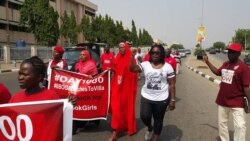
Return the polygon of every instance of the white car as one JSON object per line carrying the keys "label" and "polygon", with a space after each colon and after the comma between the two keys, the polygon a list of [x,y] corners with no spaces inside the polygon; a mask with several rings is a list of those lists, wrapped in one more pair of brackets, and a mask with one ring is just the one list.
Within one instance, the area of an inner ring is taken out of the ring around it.
{"label": "white car", "polygon": [[186,53],[184,52],[179,52],[179,53],[181,57],[182,58],[186,57]]}

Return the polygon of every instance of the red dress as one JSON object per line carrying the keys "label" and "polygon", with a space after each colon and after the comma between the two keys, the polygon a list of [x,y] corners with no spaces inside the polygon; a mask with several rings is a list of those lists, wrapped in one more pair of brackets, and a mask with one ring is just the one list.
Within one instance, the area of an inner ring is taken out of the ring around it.
{"label": "red dress", "polygon": [[10,101],[11,95],[9,91],[4,85],[0,83],[0,104],[8,103],[9,99]]}
{"label": "red dress", "polygon": [[115,59],[114,68],[114,75],[112,79],[112,82],[111,87],[112,85],[111,94],[111,127],[117,131],[118,132],[122,132],[127,131],[129,135],[131,135],[135,134],[137,130],[136,127],[135,108],[137,89],[137,77],[136,73],[133,73],[129,71],[129,65],[130,59],[132,54],[127,44],[125,44],[125,51],[126,49],[125,55],[120,55],[122,54],[118,53]]}

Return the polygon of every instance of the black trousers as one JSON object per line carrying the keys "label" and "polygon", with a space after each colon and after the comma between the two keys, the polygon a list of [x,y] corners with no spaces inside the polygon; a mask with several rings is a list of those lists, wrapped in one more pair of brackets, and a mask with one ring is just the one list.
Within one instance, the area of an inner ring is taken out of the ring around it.
{"label": "black trousers", "polygon": [[163,125],[163,121],[165,114],[168,103],[166,99],[166,101],[160,101],[160,102],[145,100],[146,99],[142,97],[141,99],[140,112],[140,117],[143,122],[148,128],[151,131],[150,127],[152,127],[152,116],[154,121],[153,128],[154,134],[160,135],[160,134],[162,130]]}

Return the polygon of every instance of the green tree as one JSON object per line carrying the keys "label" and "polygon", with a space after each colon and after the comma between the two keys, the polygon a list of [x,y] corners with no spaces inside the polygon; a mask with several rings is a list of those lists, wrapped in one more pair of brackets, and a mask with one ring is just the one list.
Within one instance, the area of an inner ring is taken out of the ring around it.
{"label": "green tree", "polygon": [[91,23],[92,27],[92,33],[94,37],[94,41],[93,39],[92,42],[101,42],[102,38],[102,16],[100,15],[92,19],[92,25]]}
{"label": "green tree", "polygon": [[181,44],[173,44],[169,47],[172,49],[176,50],[180,49],[184,49],[183,45]]}
{"label": "green tree", "polygon": [[213,47],[221,50],[224,50],[226,45],[225,44],[224,42],[218,42],[220,41],[216,42],[213,44]]}
{"label": "green tree", "polygon": [[69,24],[69,29],[70,27],[69,31],[69,35],[70,43],[72,44],[76,44],[77,42],[77,36],[79,32],[79,27],[77,26],[76,19],[75,15],[73,11],[71,11],[70,19]]}
{"label": "green tree", "polygon": [[70,28],[69,29],[70,22],[70,18],[65,10],[63,16],[61,16],[61,21],[62,25],[61,23],[60,33],[63,38],[64,36],[64,38],[67,42],[69,39],[68,40],[69,36],[69,34],[70,30],[69,32]]}
{"label": "green tree", "polygon": [[148,32],[149,31],[147,31],[144,29],[143,29],[140,42],[141,42],[141,45],[152,45],[153,41],[152,37],[151,36]]}
{"label": "green tree", "polygon": [[141,45],[142,36],[142,32],[140,28],[139,30],[138,41],[138,45]]}
{"label": "green tree", "polygon": [[61,17],[62,24],[60,30],[60,34],[61,32],[62,37],[64,37],[66,41],[70,42],[70,44],[76,44],[77,42],[77,35],[79,32],[79,28],[76,23],[76,20],[74,12],[72,10],[70,16],[68,15],[66,11],[64,11],[64,13],[63,17]]}
{"label": "green tree", "polygon": [[81,20],[80,27],[80,33],[81,31],[83,35],[85,39],[85,40],[89,41],[93,41],[94,39],[94,37],[92,33],[92,28],[91,24],[90,19],[88,16],[84,16]]}
{"label": "green tree", "polygon": [[131,37],[131,41],[132,41],[134,46],[138,46],[138,39],[137,32],[134,20],[132,20],[132,24]]}
{"label": "green tree", "polygon": [[59,16],[57,12],[49,5],[49,0],[25,0],[23,6],[20,11],[20,25],[23,26],[28,25],[28,31],[29,31],[34,34],[34,36],[36,40],[39,44],[51,46],[56,44],[58,40],[59,36],[59,28],[57,20]]}
{"label": "green tree", "polygon": [[132,41],[135,46],[139,45],[137,44],[146,45],[151,45],[153,41],[152,37],[151,36],[145,29],[139,33],[140,35],[140,40],[136,33],[137,33],[134,21],[132,21],[133,26],[132,27],[133,33],[126,28],[124,28],[123,23],[120,21],[114,21],[110,16],[106,15],[103,17],[99,15],[95,17],[91,19],[90,19],[85,16],[81,19],[80,30],[83,34],[86,40],[90,42],[104,42],[110,44],[111,46],[119,44],[119,42],[124,41]]}
{"label": "green tree", "polygon": [[244,48],[244,50],[246,45],[246,48],[250,48],[250,29],[238,29],[235,33],[234,37],[232,39],[233,42],[236,42],[241,44]]}

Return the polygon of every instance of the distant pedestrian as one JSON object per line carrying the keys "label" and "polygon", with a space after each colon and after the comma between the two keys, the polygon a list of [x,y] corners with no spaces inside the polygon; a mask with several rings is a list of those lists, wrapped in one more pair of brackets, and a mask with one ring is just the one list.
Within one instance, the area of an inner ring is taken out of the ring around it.
{"label": "distant pedestrian", "polygon": [[114,53],[110,51],[110,49],[109,45],[108,45],[104,47],[104,52],[101,56],[100,59],[102,71],[104,71],[110,68],[110,69],[113,68],[114,62]]}
{"label": "distant pedestrian", "polygon": [[[137,86],[137,74],[135,73],[130,72],[129,67],[130,58],[132,57],[132,53],[127,43],[121,42],[119,45],[119,52],[116,57],[115,59],[113,72],[114,72],[112,79],[111,86],[111,111],[110,109],[111,115],[111,127],[113,130],[111,137],[110,136],[109,141],[116,141],[119,133],[126,132],[129,134],[127,135],[132,135],[136,133],[137,129],[136,128],[135,107],[136,102]],[[133,61],[135,61],[134,59],[133,57]]]}
{"label": "distant pedestrian", "polygon": [[174,57],[176,61],[177,65],[176,63],[176,74],[179,74],[181,62],[181,56],[178,50],[177,49],[174,53]]}
{"label": "distant pedestrian", "polygon": [[166,63],[169,63],[171,65],[175,72],[176,72],[176,68],[177,64],[175,59],[171,56],[171,49],[167,48],[166,50],[165,48],[165,59],[164,59]]}
{"label": "distant pedestrian", "polygon": [[[150,57],[149,61],[145,61],[138,65],[134,63],[133,58],[131,58],[130,63],[130,71],[135,72],[143,72],[145,77],[145,82],[141,90],[141,96],[140,115],[142,122],[147,126],[147,130],[145,134],[145,140],[150,140],[154,141],[158,141],[162,130],[165,112],[168,105],[170,110],[175,110],[175,74],[173,69],[170,64],[164,62],[165,57],[165,53],[164,49],[162,45],[154,44],[149,52]],[[153,116],[153,126],[151,122]]]}
{"label": "distant pedestrian", "polygon": [[135,56],[135,57],[137,64],[141,63],[143,60],[144,55],[141,51],[141,48],[138,47],[137,52]]}
{"label": "distant pedestrian", "polygon": [[[60,46],[55,46],[54,48],[53,55],[53,59],[48,63],[47,70],[47,80],[44,82],[49,82],[51,78],[52,69],[57,68],[63,69],[67,70],[68,68],[68,66],[66,60],[62,59],[64,53],[64,49]],[[48,84],[45,83],[44,85],[47,87]]]}
{"label": "distant pedestrian", "polygon": [[[246,141],[246,114],[244,110],[244,97],[247,97],[248,101],[250,100],[250,70],[247,65],[244,64],[239,58],[242,48],[240,44],[236,43],[233,43],[228,46],[228,52],[227,54],[229,61],[224,62],[222,66],[218,69],[209,61],[206,55],[203,56],[203,59],[210,69],[215,75],[221,76],[221,81],[220,88],[219,92],[217,96],[216,102],[218,105],[218,116],[219,136],[222,141],[230,141],[228,129],[228,125],[229,115],[231,114],[233,118],[234,128],[235,129],[234,136],[234,141]],[[250,106],[248,106],[248,112],[250,112]]]}
{"label": "distant pedestrian", "polygon": [[5,85],[1,83],[0,84],[0,104],[8,103],[11,97],[11,95],[9,91]]}

